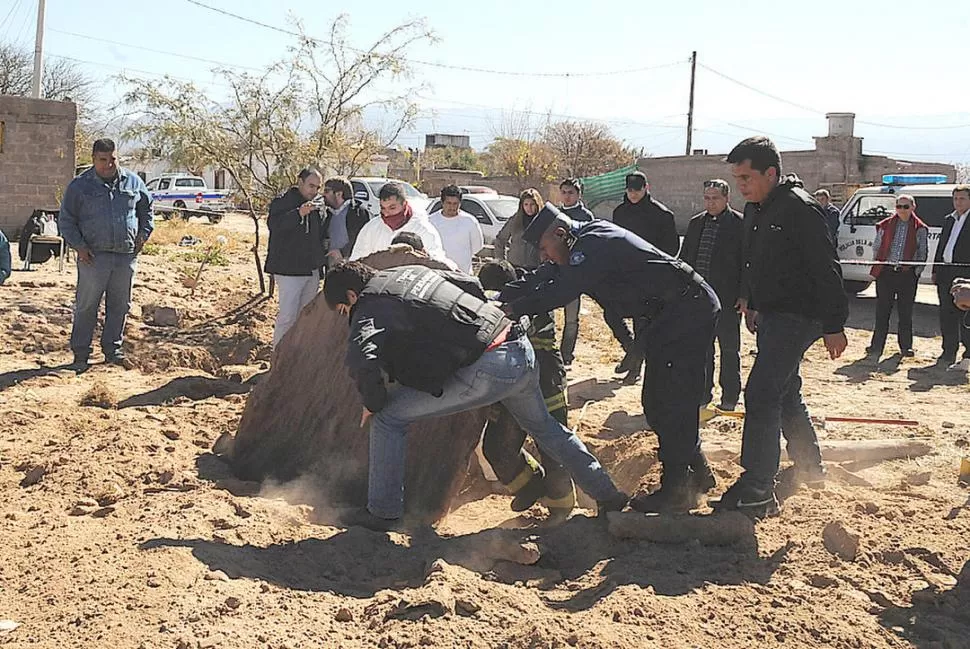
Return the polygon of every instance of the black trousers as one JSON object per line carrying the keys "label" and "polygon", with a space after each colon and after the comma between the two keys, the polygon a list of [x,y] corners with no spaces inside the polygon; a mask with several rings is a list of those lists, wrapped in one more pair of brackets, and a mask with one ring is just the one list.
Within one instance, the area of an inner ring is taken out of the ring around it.
{"label": "black trousers", "polygon": [[[716,329],[716,339],[720,354],[719,383],[722,395],[721,399],[722,403],[737,405],[739,401],[741,390],[740,346],[741,342],[740,321],[740,314],[729,306],[721,308]],[[706,376],[707,380],[707,399],[701,403],[709,403],[713,398],[714,374],[714,356],[712,347],[708,360]]]}
{"label": "black trousers", "polygon": [[939,302],[939,318],[942,337],[943,357],[955,360],[961,341],[964,346],[963,358],[970,358],[970,330],[963,325],[964,312],[960,311],[955,305],[950,291],[953,281],[958,275],[942,269],[937,276],[937,287]]}
{"label": "black trousers", "polygon": [[690,294],[666,304],[657,316],[644,324],[642,334],[637,337],[645,356],[646,363],[641,398],[648,425],[657,434],[659,445],[659,458],[667,470],[675,472],[688,466],[700,450],[699,430],[699,408],[705,388],[707,363],[712,350],[718,312],[717,299],[712,289],[705,285],[692,290]]}
{"label": "black trousers", "polygon": [[902,267],[898,270],[885,266],[876,281],[876,290],[877,300],[875,324],[870,349],[874,353],[882,353],[888,336],[890,320],[893,307],[897,306],[898,318],[898,340],[900,351],[912,349],[913,343],[913,309],[917,292],[918,278],[912,267]]}

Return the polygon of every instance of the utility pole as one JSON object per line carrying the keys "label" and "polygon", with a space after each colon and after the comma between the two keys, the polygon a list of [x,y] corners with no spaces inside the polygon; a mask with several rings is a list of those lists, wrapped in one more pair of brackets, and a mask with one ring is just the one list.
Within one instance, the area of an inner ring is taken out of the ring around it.
{"label": "utility pole", "polygon": [[693,128],[694,106],[695,83],[696,73],[697,52],[693,50],[691,58],[691,74],[690,83],[689,108],[687,126],[686,148],[685,155],[691,155],[692,149],[692,134]]}
{"label": "utility pole", "polygon": [[41,92],[43,69],[43,46],[44,24],[46,0],[38,0],[38,7],[36,32],[34,53],[32,89],[32,97],[37,98],[41,98]]}

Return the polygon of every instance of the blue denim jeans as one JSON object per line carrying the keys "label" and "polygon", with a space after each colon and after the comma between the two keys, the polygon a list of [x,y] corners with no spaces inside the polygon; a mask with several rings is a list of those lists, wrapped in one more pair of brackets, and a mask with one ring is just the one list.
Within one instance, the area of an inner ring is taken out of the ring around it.
{"label": "blue denim jeans", "polygon": [[771,488],[780,464],[780,433],[786,437],[789,455],[796,464],[810,466],[819,464],[821,460],[816,433],[801,395],[802,380],[798,372],[805,351],[822,335],[821,323],[797,314],[783,313],[760,313],[757,335],[758,355],[749,376],[744,395],[746,410],[743,432],[741,464],[745,470],[742,480],[760,489]]}
{"label": "blue denim jeans", "polygon": [[407,428],[413,422],[427,418],[447,415],[501,402],[524,430],[531,435],[542,451],[557,461],[571,474],[577,485],[598,502],[615,498],[618,492],[608,474],[575,434],[556,420],[548,411],[539,387],[539,371],[534,351],[527,338],[521,337],[486,352],[475,363],[459,370],[447,381],[441,398],[402,385],[392,389],[385,407],[373,416],[370,429],[368,510],[380,518],[393,519],[403,516]]}
{"label": "blue denim jeans", "polygon": [[116,253],[96,251],[92,264],[77,262],[78,275],[73,326],[70,343],[71,348],[76,356],[87,357],[92,353],[91,345],[102,297],[105,304],[105,316],[101,339],[101,348],[107,358],[121,353],[124,327],[131,304],[131,298],[137,255],[133,253]]}

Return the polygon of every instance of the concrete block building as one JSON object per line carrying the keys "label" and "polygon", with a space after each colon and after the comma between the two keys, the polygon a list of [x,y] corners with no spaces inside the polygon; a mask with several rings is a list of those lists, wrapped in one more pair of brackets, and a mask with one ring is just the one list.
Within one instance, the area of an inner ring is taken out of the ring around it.
{"label": "concrete block building", "polygon": [[[836,204],[841,204],[860,186],[881,183],[883,174],[900,173],[946,174],[950,182],[955,182],[956,170],[952,164],[899,160],[880,155],[868,155],[863,152],[863,138],[854,136],[854,113],[828,113],[828,135],[815,137],[815,150],[782,151],[783,173],[796,173],[805,184],[806,191],[813,192],[819,188],[829,189]],[[718,177],[730,180],[730,166],[723,162],[727,152],[717,154],[644,158],[638,159],[638,166],[648,177],[653,195],[671,209],[675,214],[679,231],[684,233],[688,219],[703,210],[702,187],[703,180]],[[743,198],[732,193],[732,205],[739,210],[743,205]],[[603,205],[596,214],[606,216],[608,205]]]}
{"label": "concrete block building", "polygon": [[66,101],[54,101],[20,97],[0,96],[0,227],[9,237],[20,229],[35,209],[57,209],[64,191],[75,174],[75,133],[77,117],[76,104]]}

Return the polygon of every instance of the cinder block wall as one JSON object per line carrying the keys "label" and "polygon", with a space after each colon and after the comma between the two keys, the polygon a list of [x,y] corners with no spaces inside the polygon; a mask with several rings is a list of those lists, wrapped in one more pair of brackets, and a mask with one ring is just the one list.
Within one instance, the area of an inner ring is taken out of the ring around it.
{"label": "cinder block wall", "polygon": [[0,128],[2,135],[0,146],[0,227],[9,237],[17,233],[34,209],[57,209],[67,185],[73,177],[75,166],[75,133],[77,112],[75,103],[6,96],[0,96]]}

